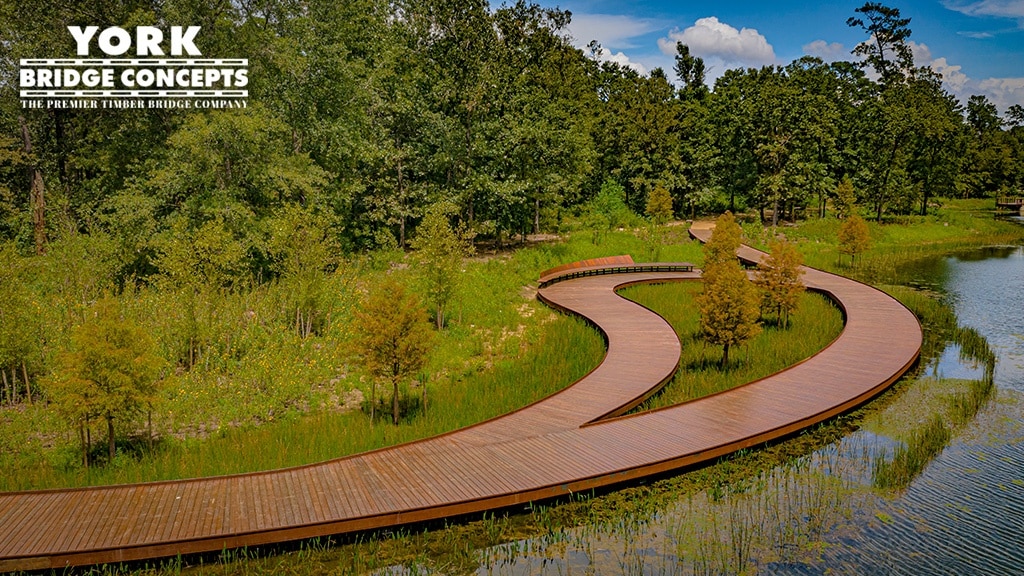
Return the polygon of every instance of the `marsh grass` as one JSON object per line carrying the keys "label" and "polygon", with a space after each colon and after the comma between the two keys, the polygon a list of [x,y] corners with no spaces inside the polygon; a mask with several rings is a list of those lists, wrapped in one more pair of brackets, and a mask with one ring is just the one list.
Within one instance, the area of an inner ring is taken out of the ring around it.
{"label": "marsh grass", "polygon": [[[350,322],[361,294],[387,274],[413,284],[414,273],[401,252],[382,252],[349,259],[314,282],[315,292],[288,279],[255,282],[226,290],[127,286],[118,297],[126,315],[150,329],[169,363],[152,416],[157,438],[155,453],[139,456],[130,450],[130,439],[144,427],[126,420],[119,426],[119,452],[114,461],[87,471],[80,468],[76,435],[46,403],[0,409],[0,463],[8,473],[0,476],[0,490],[51,488],[175,478],[256,470],[312,462],[430,435],[507,412],[559,389],[598,363],[603,354],[599,335],[576,321],[560,318],[533,298],[539,271],[579,259],[621,254],[642,254],[650,245],[630,230],[605,233],[597,246],[585,232],[510,252],[484,253],[466,261],[459,293],[428,365],[413,386],[405,386],[409,416],[397,429],[368,425],[347,399],[371,397],[371,381],[363,374],[352,348]],[[89,299],[102,292],[101,285],[69,292],[57,266],[34,269],[24,280],[38,297],[43,323],[50,328],[46,362],[67,345],[66,334],[84,314]],[[658,253],[663,260],[701,262],[700,246],[687,238],[686,227],[665,227]],[[563,359],[533,349],[551,342],[551,350],[568,351]],[[314,322],[297,331],[296,306]],[[96,428],[91,437],[96,443],[104,432]]]}
{"label": "marsh grass", "polygon": [[307,464],[435,435],[496,416],[539,399],[567,386],[590,370],[604,354],[603,341],[597,331],[578,318],[560,317],[546,325],[536,344],[521,356],[497,361],[490,369],[429,384],[427,409],[395,426],[379,421],[372,426],[364,412],[320,412],[307,416],[293,417],[259,427],[222,429],[203,440],[196,439],[169,443],[155,454],[136,460],[119,460],[114,465],[70,474],[56,468],[38,467],[30,481],[34,487],[76,484],[87,485],[108,484],[229,474]]}
{"label": "marsh grass", "polygon": [[927,464],[947,446],[953,434],[941,416],[935,415],[924,425],[913,430],[905,442],[897,446],[890,458],[885,455],[876,456],[872,470],[873,485],[881,489],[905,488],[923,471]]}
{"label": "marsh grass", "polygon": [[769,375],[808,358],[830,344],[842,330],[842,313],[822,295],[806,292],[801,296],[799,308],[792,317],[790,328],[784,328],[768,322],[761,334],[736,352],[731,363],[723,370],[720,366],[721,348],[706,345],[699,333],[699,313],[693,298],[704,288],[700,282],[675,282],[656,285],[642,285],[629,287],[618,292],[623,296],[659,312],[666,318],[676,331],[682,344],[681,369],[663,390],[640,406],[637,410],[647,410],[672,405],[726,390]]}
{"label": "marsh grass", "polygon": [[985,339],[974,329],[957,325],[957,320],[952,310],[932,294],[904,287],[886,287],[887,291],[899,297],[919,318],[925,331],[925,338],[922,350],[923,363],[927,364],[940,356],[949,344],[958,346],[960,362],[982,367],[982,377],[971,380],[951,380],[924,378],[916,384],[924,389],[926,398],[932,396],[930,412],[932,416],[925,422],[908,430],[905,423],[893,434],[901,441],[890,454],[884,452],[873,457],[872,482],[879,489],[905,489],[949,443],[957,430],[968,424],[993,396],[996,356]]}

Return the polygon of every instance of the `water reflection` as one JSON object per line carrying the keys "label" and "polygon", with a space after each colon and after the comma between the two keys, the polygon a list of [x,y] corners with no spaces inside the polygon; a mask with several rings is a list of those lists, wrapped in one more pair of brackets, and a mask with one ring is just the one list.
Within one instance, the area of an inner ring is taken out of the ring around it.
{"label": "water reflection", "polygon": [[1024,248],[1001,247],[945,258],[933,258],[900,270],[897,282],[940,293],[955,310],[960,324],[976,329],[996,351],[995,398],[954,434],[952,442],[900,491],[873,490],[871,467],[879,456],[890,458],[906,428],[942,409],[961,383],[986,377],[982,364],[963,359],[959,345],[951,344],[923,365],[922,377],[891,397],[890,405],[869,415],[859,431],[791,463],[774,468],[738,485],[727,485],[686,497],[645,517],[624,515],[616,521],[559,529],[540,537],[479,551],[481,574],[707,574],[748,572],[762,574],[1019,574],[1024,560],[1024,392]]}

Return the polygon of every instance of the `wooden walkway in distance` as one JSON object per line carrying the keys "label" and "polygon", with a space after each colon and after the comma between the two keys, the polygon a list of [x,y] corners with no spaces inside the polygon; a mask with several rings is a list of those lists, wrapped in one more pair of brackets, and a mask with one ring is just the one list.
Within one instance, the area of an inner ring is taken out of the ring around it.
{"label": "wooden walkway in distance", "polygon": [[[539,298],[557,308],[586,316],[604,331],[610,347],[601,365],[574,385],[535,404],[487,422],[433,438],[304,467],[224,477],[65,490],[0,493],[0,570],[40,569],[144,559],[265,544],[393,526],[504,507],[628,481],[648,475],[685,467],[789,434],[861,404],[891,384],[915,362],[921,346],[921,329],[913,314],[879,290],[838,276],[807,268],[803,280],[809,287],[827,294],[845,311],[846,323],[841,335],[823,351],[790,369],[730,391],[656,411],[616,417],[652,393],[671,377],[679,361],[680,343],[667,323],[655,314],[614,294],[616,288],[627,284],[698,279],[699,272],[661,271],[651,271],[581,277],[551,284],[539,291]],[[751,262],[764,255],[745,246],[738,255]]]}
{"label": "wooden walkway in distance", "polygon": [[1002,209],[1019,211],[1024,210],[1024,197],[1001,197],[996,199],[996,209]]}

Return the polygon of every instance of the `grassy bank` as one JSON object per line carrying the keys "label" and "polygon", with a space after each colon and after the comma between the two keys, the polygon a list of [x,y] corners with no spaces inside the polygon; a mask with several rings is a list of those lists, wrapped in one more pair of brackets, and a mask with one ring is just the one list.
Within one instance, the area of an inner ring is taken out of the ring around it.
{"label": "grassy bank", "polygon": [[[841,221],[833,218],[805,220],[793,226],[780,227],[780,231],[797,244],[807,265],[851,276],[870,283],[891,282],[902,264],[929,256],[949,253],[986,246],[1024,243],[1024,227],[1012,222],[996,219],[992,211],[992,200],[978,200],[946,200],[943,206],[927,216],[906,216],[880,223],[868,222],[871,239],[871,248],[851,261],[850,257],[840,253],[837,237]],[[764,248],[772,230],[756,224],[749,224],[744,227],[746,235],[753,245]]]}
{"label": "grassy bank", "polygon": [[720,367],[722,350],[718,347],[707,345],[699,334],[699,311],[693,299],[704,287],[701,282],[682,282],[657,285],[633,286],[620,291],[621,295],[661,313],[674,328],[682,344],[681,369],[664,389],[636,409],[647,410],[676,404],[732,388],[772,374],[807,358],[824,348],[837,337],[842,328],[842,316],[839,310],[821,295],[808,292],[802,294],[797,312],[792,316],[790,327],[784,328],[768,323],[759,335],[737,350],[729,366],[724,371]]}
{"label": "grassy bank", "polygon": [[[154,450],[148,448],[146,418],[121,424],[117,458],[103,463],[103,428],[97,420],[89,431],[97,461],[87,471],[82,465],[77,434],[40,393],[59,353],[68,347],[67,334],[83,319],[91,300],[104,293],[99,279],[89,276],[89,245],[58,245],[46,257],[17,260],[14,264],[39,309],[39,331],[47,336],[30,371],[35,401],[0,406],[0,464],[7,473],[0,477],[0,490],[47,488],[167,479],[258,470],[318,461],[440,433],[509,411],[563,388],[595,365],[604,353],[598,333],[578,321],[561,317],[535,300],[533,286],[540,270],[576,260],[615,254],[642,254],[651,247],[630,231],[603,233],[599,245],[586,233],[509,252],[482,254],[466,262],[458,296],[427,367],[404,392],[406,417],[398,428],[369,424],[365,411],[372,387],[352,349],[351,322],[360,295],[386,274],[416,286],[415,272],[402,252],[372,254],[342,262],[335,271],[306,279],[287,278],[226,290],[198,290],[159,286],[128,287],[116,297],[125,317],[148,329],[168,363],[151,415],[156,441]],[[680,227],[668,230],[658,251],[662,260],[700,261],[700,249]],[[297,312],[313,320],[307,334],[296,329]],[[63,265],[76,258],[85,264],[77,267]],[[389,396],[378,390],[378,402]]]}

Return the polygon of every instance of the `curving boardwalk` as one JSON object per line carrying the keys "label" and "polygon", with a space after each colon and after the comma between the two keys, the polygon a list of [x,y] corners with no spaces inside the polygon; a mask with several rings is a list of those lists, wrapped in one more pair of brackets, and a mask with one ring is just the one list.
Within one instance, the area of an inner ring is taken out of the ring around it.
{"label": "curving boardwalk", "polygon": [[[398,525],[503,507],[613,484],[691,465],[792,433],[861,404],[891,384],[917,360],[922,333],[915,317],[894,299],[861,283],[807,268],[804,283],[827,294],[843,308],[847,322],[841,335],[823,351],[790,369],[730,391],[653,412],[616,417],[649,396],[671,377],[679,361],[680,343],[667,323],[654,313],[614,294],[624,284],[698,279],[699,272],[666,270],[578,277],[546,285],[538,298],[557,308],[585,316],[602,329],[608,341],[608,354],[598,367],[574,385],[535,404],[484,423],[433,438],[304,467],[224,477],[67,490],[0,493],[0,570],[38,569],[153,558],[263,544]],[[764,255],[745,246],[738,256],[753,263]]]}

